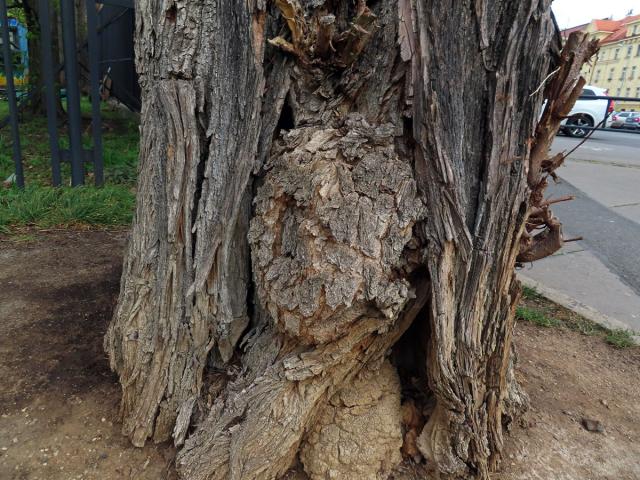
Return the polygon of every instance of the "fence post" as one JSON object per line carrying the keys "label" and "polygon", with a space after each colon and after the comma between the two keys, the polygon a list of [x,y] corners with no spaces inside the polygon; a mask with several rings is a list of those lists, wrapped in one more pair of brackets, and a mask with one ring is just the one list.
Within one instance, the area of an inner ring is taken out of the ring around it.
{"label": "fence post", "polygon": [[86,0],[85,4],[87,12],[87,27],[89,62],[91,92],[92,112],[93,157],[95,184],[99,186],[103,184],[103,162],[101,122],[100,97],[99,85],[100,81],[100,48],[98,36],[98,16],[96,10],[96,0]]}
{"label": "fence post", "polygon": [[11,129],[13,148],[13,156],[15,168],[16,180],[17,187],[24,188],[24,178],[21,153],[21,149],[19,133],[17,104],[16,100],[13,73],[13,61],[10,46],[10,40],[7,7],[6,0],[0,0],[0,25],[2,29],[4,68],[5,72],[10,116]]}
{"label": "fence post", "polygon": [[61,0],[61,12],[63,31],[63,39],[64,61],[69,129],[70,152],[72,172],[72,185],[76,186],[84,184],[84,155],[82,143],[80,99],[78,80],[76,45],[75,15],[74,0]]}
{"label": "fence post", "polygon": [[59,140],[57,126],[57,109],[56,100],[59,93],[56,89],[54,81],[54,66],[51,48],[52,43],[51,28],[51,20],[49,4],[49,0],[39,0],[40,32],[40,37],[42,59],[43,79],[45,90],[45,98],[47,117],[47,126],[48,130],[51,155],[52,183],[55,186],[61,186],[60,153]]}

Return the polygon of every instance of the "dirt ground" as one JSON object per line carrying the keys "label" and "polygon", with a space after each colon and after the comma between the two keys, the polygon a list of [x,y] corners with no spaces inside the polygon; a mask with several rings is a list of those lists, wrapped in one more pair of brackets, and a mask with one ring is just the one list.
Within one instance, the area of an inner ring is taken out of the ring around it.
{"label": "dirt ground", "polygon": [[[117,296],[124,232],[37,232],[35,241],[0,240],[0,479],[48,480],[77,479],[174,479],[172,460],[175,452],[167,445],[149,445],[143,449],[133,448],[121,434],[118,419],[119,387],[102,350],[102,338]],[[640,348],[616,350],[602,340],[560,328],[542,328],[520,322],[515,333],[519,352],[518,377],[531,398],[532,409],[504,440],[508,446],[503,470],[493,477],[497,480],[635,480],[640,479]],[[604,432],[589,432],[582,426],[583,418],[601,421]]]}

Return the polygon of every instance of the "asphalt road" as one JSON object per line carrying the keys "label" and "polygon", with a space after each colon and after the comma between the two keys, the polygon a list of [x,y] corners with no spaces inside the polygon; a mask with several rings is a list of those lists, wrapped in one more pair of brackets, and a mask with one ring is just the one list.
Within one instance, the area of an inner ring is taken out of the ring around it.
{"label": "asphalt road", "polygon": [[[562,179],[560,184],[550,186],[547,193],[552,197],[574,195],[576,200],[555,205],[553,209],[564,225],[565,237],[582,236],[581,246],[589,250],[638,295],[640,295],[640,134],[596,131],[591,138],[567,159],[566,164],[557,171]],[[569,137],[557,136],[552,151],[569,150],[581,141]]]}
{"label": "asphalt road", "polygon": [[[605,130],[601,131],[596,130],[589,139],[572,154],[574,158],[609,164],[620,164],[628,166],[636,166],[640,169],[640,133],[628,132],[618,130],[614,131]],[[562,150],[568,151],[580,143],[582,139],[559,135],[556,139],[552,147],[552,152],[555,153]]]}

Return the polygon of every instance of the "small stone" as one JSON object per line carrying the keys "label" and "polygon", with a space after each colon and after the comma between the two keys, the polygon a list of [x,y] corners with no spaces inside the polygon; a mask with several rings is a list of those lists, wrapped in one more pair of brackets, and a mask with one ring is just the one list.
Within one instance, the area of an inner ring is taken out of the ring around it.
{"label": "small stone", "polygon": [[583,426],[587,431],[600,433],[604,432],[604,428],[601,422],[597,420],[584,418],[582,420],[582,424]]}
{"label": "small stone", "polygon": [[15,436],[12,440],[12,441],[14,444],[18,443],[18,438],[16,437]]}
{"label": "small stone", "polygon": [[608,410],[609,406],[609,405],[607,401],[608,400],[602,399],[600,401],[602,405],[606,407]]}

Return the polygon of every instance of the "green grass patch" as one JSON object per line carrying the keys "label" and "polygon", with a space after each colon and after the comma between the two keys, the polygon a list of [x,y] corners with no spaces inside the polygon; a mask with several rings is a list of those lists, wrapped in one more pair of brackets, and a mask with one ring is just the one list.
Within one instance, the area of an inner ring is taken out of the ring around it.
{"label": "green grass patch", "polygon": [[561,322],[557,319],[553,317],[548,316],[543,312],[539,310],[525,306],[521,306],[516,308],[516,317],[519,319],[530,322],[536,325],[543,327],[556,327],[561,325]]}
{"label": "green grass patch", "polygon": [[23,190],[12,188],[0,190],[0,232],[9,233],[16,227],[33,226],[37,228],[83,226],[113,226],[126,225],[131,222],[135,196],[131,189],[118,185],[109,185],[102,188],[86,187],[65,187],[59,188],[39,186],[29,186]]}
{"label": "green grass patch", "polygon": [[541,294],[534,288],[523,285],[522,288],[522,292],[523,298],[527,299],[532,300],[543,298]]}
{"label": "green grass patch", "polygon": [[610,329],[583,317],[574,312],[552,302],[539,293],[535,289],[523,286],[523,293],[521,302],[516,311],[516,318],[521,321],[525,321],[544,328],[553,327],[575,331],[587,336],[598,336],[615,348],[627,348],[635,346],[634,332],[622,329]]}
{"label": "green grass patch", "polygon": [[[103,158],[105,183],[135,186],[137,173],[137,164],[139,137],[139,120],[137,115],[112,105],[102,104]],[[21,113],[19,125],[25,184],[51,186],[50,146],[45,115],[34,115],[27,113]],[[10,127],[0,128],[0,181],[7,179],[14,171],[12,153]],[[85,148],[91,148],[92,144],[90,121],[91,106],[87,98],[81,100],[81,109],[83,117],[83,144]],[[68,130],[64,121],[59,121],[58,134],[61,148],[68,148]],[[70,165],[64,162],[61,166],[63,185],[68,185],[70,181]],[[8,116],[8,104],[4,100],[0,102],[0,120]],[[85,180],[88,185],[92,182],[92,164],[86,164],[87,175]]]}
{"label": "green grass patch", "polygon": [[606,342],[618,349],[627,348],[634,346],[635,344],[633,337],[633,332],[623,329],[614,329],[608,331],[605,336]]}
{"label": "green grass patch", "polygon": [[[118,107],[102,104],[103,155],[105,186],[100,188],[93,186],[93,165],[86,164],[85,187],[70,189],[70,165],[64,162],[61,166],[63,188],[52,188],[51,181],[50,151],[46,115],[21,114],[19,125],[26,190],[22,191],[12,187],[0,190],[0,232],[20,235],[22,227],[29,226],[44,228],[55,226],[113,226],[129,224],[133,214],[139,145],[139,125],[138,116]],[[14,172],[10,130],[8,126],[0,130],[0,182],[9,178]],[[91,106],[87,98],[82,98],[81,105],[83,120],[83,146],[90,149],[92,145],[90,122]],[[68,133],[65,121],[59,121],[58,134],[61,148],[68,148]],[[0,120],[8,114],[8,103],[0,100]]]}

